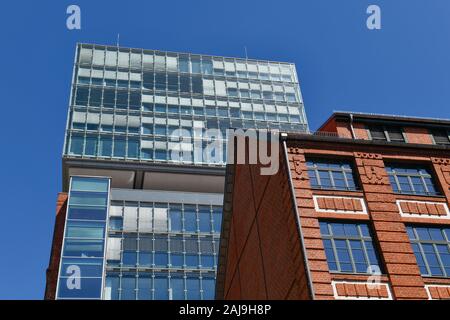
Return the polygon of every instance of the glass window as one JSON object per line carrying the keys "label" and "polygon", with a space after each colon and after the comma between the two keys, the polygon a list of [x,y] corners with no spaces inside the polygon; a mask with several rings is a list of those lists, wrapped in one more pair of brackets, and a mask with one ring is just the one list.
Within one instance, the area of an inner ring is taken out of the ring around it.
{"label": "glass window", "polygon": [[408,226],[407,230],[418,265],[422,275],[425,276],[450,277],[450,228],[422,227]]}
{"label": "glass window", "polygon": [[178,90],[178,75],[176,74],[169,74],[168,77],[168,91],[172,91],[177,92]]}
{"label": "glass window", "polygon": [[103,104],[106,107],[110,108],[114,107],[115,103],[115,99],[116,93],[114,89],[104,89]]}
{"label": "glass window", "polygon": [[98,141],[98,140],[97,136],[87,136],[86,139],[85,151],[84,154],[87,155],[93,156],[97,155]]}
{"label": "glass window", "polygon": [[330,271],[353,273],[370,273],[370,266],[380,267],[379,260],[370,235],[367,231],[369,227],[365,224],[341,223],[324,222],[320,222],[320,228],[328,264]]}
{"label": "glass window", "polygon": [[214,255],[210,254],[203,255],[203,254],[199,257],[201,257],[201,266],[204,268],[214,268],[215,266],[215,260]]}
{"label": "glass window", "polygon": [[126,142],[125,138],[114,137],[114,152],[113,156],[116,157],[125,157],[126,153]]}
{"label": "glass window", "polygon": [[211,232],[211,217],[210,208],[208,207],[203,207],[203,206],[199,208],[199,214],[198,212],[199,220],[199,228],[200,232]]}
{"label": "glass window", "polygon": [[167,276],[162,274],[163,275],[156,275],[154,279],[154,300],[168,300],[169,298],[169,293],[168,288],[169,290],[168,280]]}
{"label": "glass window", "polygon": [[78,221],[68,220],[67,222],[66,233],[65,238],[82,238],[99,239],[103,239],[104,235],[105,227],[104,222],[86,221]]}
{"label": "glass window", "polygon": [[81,135],[74,134],[71,136],[70,153],[73,154],[82,155],[83,153],[83,149],[84,137]]}
{"label": "glass window", "polygon": [[213,222],[214,232],[220,233],[221,229],[222,215],[222,208],[220,207],[213,207]]}
{"label": "glass window", "polygon": [[403,133],[402,129],[400,127],[392,126],[369,126],[369,130],[372,140],[386,141],[397,142],[406,142]]}
{"label": "glass window", "polygon": [[138,300],[151,300],[152,296],[152,278],[150,275],[144,274],[139,274],[138,283]]}
{"label": "glass window", "polygon": [[167,160],[167,151],[165,150],[160,149],[156,149],[155,152],[155,156],[154,156],[156,160]]}
{"label": "glass window", "polygon": [[186,280],[186,298],[189,300],[199,300],[201,299],[200,290],[200,279],[196,277],[188,277]]}
{"label": "glass window", "polygon": [[397,164],[386,164],[386,168],[392,188],[397,193],[415,194],[424,195],[436,195],[440,194],[437,188],[433,177],[430,170],[420,166]]}
{"label": "glass window", "polygon": [[202,287],[203,295],[202,293],[203,299],[204,300],[214,300],[215,296],[215,282],[214,278],[203,278],[202,281]]}
{"label": "glass window", "polygon": [[191,57],[191,61],[192,73],[201,73],[200,61],[199,57]]}
{"label": "glass window", "polygon": [[197,232],[197,225],[196,208],[192,206],[185,206],[184,211],[184,230],[187,232]]}
{"label": "glass window", "polygon": [[58,298],[62,299],[66,298],[77,299],[99,299],[101,293],[102,287],[101,289],[102,283],[102,278],[81,278],[80,281],[81,286],[79,290],[74,290],[68,287],[67,283],[71,283],[71,279],[66,277],[61,277],[59,280],[60,282],[58,294]]}
{"label": "glass window", "polygon": [[131,139],[131,137],[128,141],[128,147],[127,152],[128,158],[138,158],[139,148],[139,140],[137,139]]}
{"label": "glass window", "polygon": [[144,148],[142,149],[141,150],[141,158],[144,159],[153,159],[153,149],[148,148]]}
{"label": "glass window", "polygon": [[89,104],[91,106],[97,106],[95,107],[101,106],[102,94],[102,89],[95,88],[91,88]]}
{"label": "glass window", "polygon": [[169,211],[170,219],[170,231],[175,232],[181,232],[182,230],[182,214],[181,207],[175,206],[171,206]]}
{"label": "glass window", "polygon": [[191,90],[190,77],[186,75],[180,75],[180,92],[187,92],[187,93],[191,92]]}
{"label": "glass window", "polygon": [[[98,192],[97,195],[102,195],[106,198],[105,192],[108,192],[108,183],[105,179],[99,178],[72,177],[71,190],[74,191],[89,191]],[[91,196],[88,194],[84,194],[87,197]],[[101,202],[102,204],[103,206],[103,202]]]}
{"label": "glass window", "polygon": [[192,77],[192,92],[198,94],[203,94],[203,82],[201,77]]}
{"label": "glass window", "polygon": [[155,266],[162,267],[167,267],[168,263],[169,263],[168,258],[168,252],[155,252],[154,257],[154,262]]}
{"label": "glass window", "polygon": [[103,240],[78,239],[66,239],[64,245],[64,250],[63,255],[67,257],[103,257],[103,252],[104,245]]}
{"label": "glass window", "polygon": [[143,75],[143,87],[146,89],[153,90],[154,88],[154,73],[152,72],[144,72]]}
{"label": "glass window", "polygon": [[180,54],[179,61],[179,70],[180,72],[189,73],[190,71],[189,57],[187,56],[181,56]]}
{"label": "glass window", "polygon": [[112,273],[111,274],[107,274],[106,278],[105,291],[105,299],[108,300],[118,300],[119,298],[119,289],[120,279],[118,274]]}
{"label": "glass window", "polygon": [[210,58],[203,58],[202,61],[202,72],[203,74],[212,75],[213,73],[213,66],[212,62]]}
{"label": "glass window", "polygon": [[165,135],[163,136],[167,135],[167,127],[164,125],[155,125],[155,134],[158,135]]}
{"label": "glass window", "polygon": [[88,102],[89,92],[89,88],[87,87],[77,87],[75,103],[77,105],[83,106],[87,106]]}
{"label": "glass window", "polygon": [[118,231],[123,229],[123,218],[121,217],[111,217],[109,221],[109,227],[111,230],[115,230]]}
{"label": "glass window", "polygon": [[170,283],[171,295],[171,300],[185,300],[184,281],[182,274],[171,275]]}
{"label": "glass window", "polygon": [[116,100],[116,108],[123,109],[127,109],[128,107],[128,92],[126,91],[117,91]]}
{"label": "glass window", "polygon": [[100,156],[103,156],[110,157],[112,153],[112,137],[108,136],[101,136],[100,139],[99,152],[100,150]]}
{"label": "glass window", "polygon": [[356,190],[357,188],[353,171],[352,166],[350,163],[343,161],[336,161],[325,159],[307,159],[306,163],[311,185],[314,188],[332,189],[351,190]]}
{"label": "glass window", "polygon": [[167,83],[166,78],[167,80],[166,74],[160,73],[156,73],[155,76],[155,90],[159,90],[164,91],[166,90],[166,85]]}
{"label": "glass window", "polygon": [[435,144],[440,145],[450,145],[450,138],[449,131],[445,130],[446,129],[442,130],[434,129],[435,130],[431,130],[431,133]]}
{"label": "glass window", "polygon": [[128,275],[122,276],[121,283],[121,300],[136,300],[136,278],[134,274],[132,274]]}

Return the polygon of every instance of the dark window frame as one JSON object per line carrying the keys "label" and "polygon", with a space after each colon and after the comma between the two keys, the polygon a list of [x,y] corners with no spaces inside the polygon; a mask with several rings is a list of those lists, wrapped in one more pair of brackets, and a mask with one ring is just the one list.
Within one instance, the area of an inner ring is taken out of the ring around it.
{"label": "dark window frame", "polygon": [[[442,195],[436,176],[432,169],[423,164],[419,164],[397,163],[386,163],[385,166],[391,185],[394,189],[394,193],[401,194],[406,194],[424,196],[438,196]],[[414,168],[420,171],[424,170],[428,173],[421,173],[416,174],[397,172],[396,173],[395,169],[401,169]],[[402,191],[401,184],[398,176],[402,177],[406,177],[410,188],[413,191]],[[420,178],[421,184],[425,191],[426,192],[420,192],[415,190],[415,185],[412,180],[412,178]],[[430,191],[425,179],[429,179],[435,191]],[[392,183],[393,179],[395,182],[395,187]]]}
{"label": "dark window frame", "polygon": [[[313,178],[317,181],[317,185],[311,185],[312,188],[321,189],[335,190],[352,191],[360,191],[360,185],[355,167],[351,160],[343,159],[336,160],[328,158],[312,157],[307,157],[306,162],[308,174],[311,182],[310,172],[314,170],[314,176]],[[335,177],[331,172],[336,173],[342,173],[344,179],[345,187],[340,187],[336,186]],[[327,171],[332,186],[322,184],[320,174],[321,171]],[[320,168],[317,164],[319,163],[338,164],[340,165],[340,169],[324,168]],[[349,174],[352,180],[354,187],[349,183]],[[343,168],[343,165],[348,165],[350,169]],[[312,167],[307,163],[312,161],[313,165]]]}
{"label": "dark window frame", "polygon": [[[404,143],[408,143],[407,137],[405,133],[404,128],[400,126],[388,125],[384,125],[369,124],[367,127],[368,134],[370,138],[370,140],[378,141],[395,142]],[[391,133],[389,133],[394,131],[391,129],[398,129],[400,132],[402,136],[402,140],[396,139],[392,139]],[[377,131],[384,133],[384,139],[374,138],[373,132],[374,132]]]}
{"label": "dark window frame", "polygon": [[[432,140],[435,145],[444,145],[450,146],[450,129],[444,129],[446,128],[442,129],[433,129],[429,130]],[[439,139],[445,139],[445,135],[447,135],[447,141],[444,141],[436,140],[436,136],[437,136],[440,135]]]}
{"label": "dark window frame", "polygon": [[[433,277],[446,278],[450,278],[450,265],[446,266],[443,262],[441,254],[437,248],[438,245],[446,245],[449,253],[450,254],[450,228],[443,226],[417,225],[407,225],[408,236],[414,253],[416,257],[419,268],[422,276]],[[431,245],[433,248],[433,252],[436,259],[439,267],[442,274],[434,274],[431,270],[430,263],[428,260],[427,254],[424,249],[424,245]],[[433,239],[429,231],[432,230],[440,230],[441,235],[444,240],[437,240]],[[419,234],[418,229],[426,229],[429,236],[430,234],[430,239],[421,239]],[[424,265],[422,266],[417,258],[420,253],[420,258]],[[426,273],[423,273],[422,268],[423,266],[426,270]],[[417,246],[418,250],[417,252],[415,248]],[[449,230],[447,233],[446,230]]]}
{"label": "dark window frame", "polygon": [[[377,261],[376,265],[381,273],[384,274],[380,251],[375,240],[371,226],[365,221],[361,222],[349,220],[342,221],[334,220],[320,220],[319,222],[321,226],[321,236],[325,250],[326,248],[325,241],[327,240],[331,242],[334,260],[333,262],[328,261],[328,255],[326,258],[330,273],[361,274],[370,274],[367,270],[369,266],[373,266],[373,265],[369,256],[368,243],[371,243],[374,256]],[[357,264],[353,255],[352,248],[350,241],[359,241],[363,252],[365,262],[367,266],[366,272],[358,272],[355,264]],[[343,270],[341,264],[336,245],[336,240],[344,240],[346,244],[346,248],[349,255],[352,271]],[[335,235],[331,226],[334,224],[342,224],[345,229],[345,225],[355,225],[359,235],[352,236],[346,235]],[[322,234],[322,228],[325,223],[329,234]],[[330,263],[336,263],[337,270],[330,269]],[[363,230],[360,226],[366,226],[368,235],[364,235]]]}

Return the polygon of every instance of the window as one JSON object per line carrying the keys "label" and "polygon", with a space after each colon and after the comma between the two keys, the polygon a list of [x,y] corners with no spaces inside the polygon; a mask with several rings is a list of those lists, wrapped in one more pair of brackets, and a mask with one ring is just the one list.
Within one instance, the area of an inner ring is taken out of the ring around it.
{"label": "window", "polygon": [[384,141],[395,142],[406,142],[402,129],[400,127],[390,126],[370,126],[369,129],[370,135],[372,140]]}
{"label": "window", "polygon": [[450,139],[449,132],[446,130],[432,130],[431,133],[435,144],[440,145],[450,145]]}
{"label": "window", "polygon": [[320,222],[320,228],[324,246],[329,269],[333,272],[362,273],[370,273],[369,266],[375,266],[379,268],[379,260],[372,241],[367,224],[344,223]]}
{"label": "window", "polygon": [[185,206],[184,209],[184,230],[187,232],[197,232],[197,225],[196,208],[192,206]]}
{"label": "window", "polygon": [[203,278],[202,280],[203,300],[214,300],[215,292],[215,282],[214,278]]}
{"label": "window", "polygon": [[339,161],[334,161],[323,159],[312,159],[307,161],[308,174],[310,179],[311,186],[314,188],[347,190],[356,190],[357,188],[352,167],[349,162]]}
{"label": "window", "polygon": [[169,230],[173,232],[181,232],[182,230],[182,214],[181,207],[171,205],[170,209],[170,213],[169,211],[170,218],[169,223]]}
{"label": "window", "polygon": [[208,207],[203,206],[199,207],[198,218],[199,216],[199,228],[200,232],[211,232],[211,219],[210,208]]}
{"label": "window", "polygon": [[417,260],[418,265],[422,275],[427,276],[450,277],[450,228],[433,228],[408,226],[407,230],[411,243],[414,252]]}
{"label": "window", "polygon": [[439,192],[436,187],[434,180],[430,171],[426,168],[412,165],[392,164],[387,164],[386,169],[394,192],[399,193],[426,195],[437,195]]}

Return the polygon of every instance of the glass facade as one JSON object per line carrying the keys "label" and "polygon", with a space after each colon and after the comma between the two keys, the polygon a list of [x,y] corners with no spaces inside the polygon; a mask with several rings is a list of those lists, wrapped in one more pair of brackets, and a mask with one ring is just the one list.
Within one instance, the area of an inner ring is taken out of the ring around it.
{"label": "glass facade", "polygon": [[450,228],[438,227],[407,226],[407,230],[416,259],[422,275],[425,276],[450,277]]}
{"label": "glass facade", "polygon": [[[286,63],[94,45],[81,43],[77,48],[65,140],[64,158],[113,160],[136,164],[162,163],[175,165],[196,164],[199,171],[210,166],[225,167],[227,130],[231,128],[254,129],[278,129],[284,131],[308,131],[301,93],[294,64]],[[95,298],[128,300],[169,299],[214,299],[215,284],[222,214],[222,195],[212,190],[210,194],[191,192],[182,200],[168,197],[169,190],[133,190],[159,194],[150,199],[147,193],[144,198],[137,199],[138,195],[131,196],[127,188],[124,198],[114,197],[107,205],[110,214],[106,216],[104,204],[87,192],[83,196],[84,201],[93,205],[88,212],[76,209],[70,201],[69,212],[78,216],[81,222],[68,221],[69,235],[74,234],[77,241],[99,241],[106,258],[99,258],[98,270],[104,270],[103,285],[100,289],[101,280],[95,281]],[[97,213],[97,222],[104,229],[84,225],[84,220]],[[77,242],[72,247],[81,249],[85,244]],[[77,232],[94,238],[83,239]],[[86,258],[73,254],[66,258]],[[95,254],[87,251],[88,256]]]}
{"label": "glass facade", "polygon": [[101,299],[104,264],[106,230],[109,195],[109,178],[72,177],[70,185],[69,197],[60,267],[57,294],[57,299]]}
{"label": "glass facade", "polygon": [[[167,161],[221,165],[225,162],[225,154],[213,161],[201,157],[193,158],[194,143],[203,148],[212,140],[226,143],[226,129],[234,128],[280,129],[284,131],[307,131],[307,124],[294,64],[208,56],[90,45],[78,45],[66,139],[65,155],[92,158],[116,158],[134,161],[156,162]],[[170,151],[180,149],[181,157]]]}
{"label": "glass facade", "polygon": [[137,300],[164,299],[213,299],[216,267],[218,258],[222,208],[217,206],[192,204],[149,202],[113,201],[110,207],[108,241],[106,258],[107,264],[107,272],[105,290],[105,299]]}

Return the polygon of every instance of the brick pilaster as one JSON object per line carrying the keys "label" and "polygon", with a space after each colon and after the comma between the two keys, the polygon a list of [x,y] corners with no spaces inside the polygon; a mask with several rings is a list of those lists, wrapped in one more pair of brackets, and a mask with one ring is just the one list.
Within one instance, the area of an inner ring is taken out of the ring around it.
{"label": "brick pilaster", "polygon": [[314,204],[312,198],[312,193],[309,181],[304,153],[302,149],[298,148],[289,148],[289,158],[290,166],[301,225],[304,243],[310,271],[313,288],[315,295],[315,299],[333,299],[333,291],[331,283],[332,280],[329,271],[320,231],[319,222],[314,210]]}
{"label": "brick pilaster", "polygon": [[405,226],[401,219],[398,208],[395,202],[396,198],[390,185],[387,173],[385,169],[383,160],[381,154],[365,153],[356,152],[355,155],[357,167],[361,180],[363,189],[367,203],[369,214],[373,223],[373,229],[381,250],[380,254],[384,260],[384,264],[392,289],[395,299],[426,299],[427,295],[424,286],[424,282],[421,276],[406,230]]}

